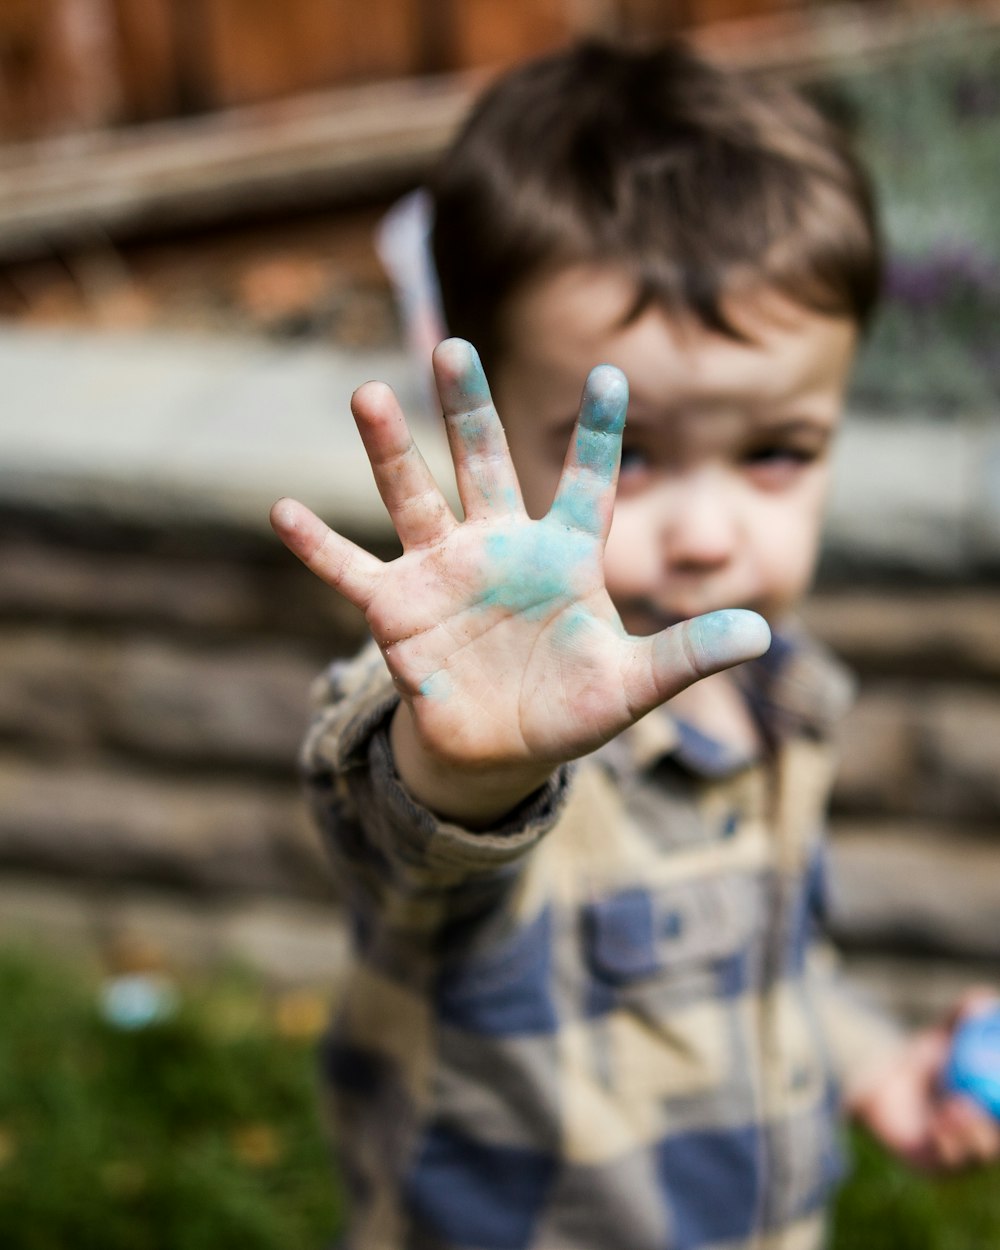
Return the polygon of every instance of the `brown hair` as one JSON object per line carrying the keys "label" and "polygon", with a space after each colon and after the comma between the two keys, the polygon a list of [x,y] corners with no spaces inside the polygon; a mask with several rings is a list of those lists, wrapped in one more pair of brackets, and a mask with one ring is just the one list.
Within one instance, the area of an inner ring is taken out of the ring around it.
{"label": "brown hair", "polygon": [[652,50],[633,50],[589,42],[524,65],[504,77],[482,97],[440,166],[432,186],[435,214],[433,245],[448,331],[472,340],[489,368],[502,350],[504,302],[529,278],[564,265],[591,262],[614,264],[634,275],[637,296],[631,317],[656,301],[672,312],[692,312],[704,325],[739,338],[721,309],[725,296],[749,284],[767,284],[813,310],[849,316],[863,327],[877,298],[880,267],[878,235],[869,183],[838,130],[792,88],[707,64],[677,41]]}

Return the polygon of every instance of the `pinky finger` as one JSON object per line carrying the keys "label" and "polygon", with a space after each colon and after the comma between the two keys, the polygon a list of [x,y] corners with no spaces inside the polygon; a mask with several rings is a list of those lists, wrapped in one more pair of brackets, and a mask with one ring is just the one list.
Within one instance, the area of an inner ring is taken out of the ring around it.
{"label": "pinky finger", "polygon": [[384,566],[379,559],[331,529],[303,504],[285,497],[274,504],[270,512],[270,521],[273,529],[286,547],[323,581],[330,585],[356,606],[364,610],[372,598],[382,578]]}

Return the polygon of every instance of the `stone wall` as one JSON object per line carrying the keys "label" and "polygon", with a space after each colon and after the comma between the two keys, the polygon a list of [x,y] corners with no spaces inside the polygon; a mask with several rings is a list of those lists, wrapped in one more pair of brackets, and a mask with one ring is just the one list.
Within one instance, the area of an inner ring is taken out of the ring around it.
{"label": "stone wall", "polygon": [[829,585],[814,596],[806,615],[812,627],[852,664],[860,679],[860,697],[845,727],[841,766],[832,809],[833,931],[856,969],[878,996],[915,1018],[946,1007],[961,987],[973,981],[1000,983],[1000,628],[1000,595],[994,583],[972,585],[933,584],[904,590],[875,585],[861,590]]}
{"label": "stone wall", "polygon": [[[334,981],[343,947],[336,888],[301,803],[293,765],[306,717],[309,682],[331,657],[354,650],[363,636],[359,616],[301,569],[273,539],[244,529],[115,524],[81,512],[36,509],[22,504],[4,516],[0,592],[0,934],[76,943],[101,954],[138,948],[159,960],[202,963],[234,957],[282,980]],[[843,765],[833,807],[834,925],[855,967],[879,994],[917,1016],[969,979],[1000,979],[1000,591],[994,585],[854,586],[827,579],[808,607],[810,625],[855,666],[862,693],[844,738]]]}
{"label": "stone wall", "polygon": [[[123,945],[187,961],[232,956],[284,977],[329,975],[327,946],[340,940],[334,885],[300,802],[294,767],[312,678],[333,655],[358,645],[362,622],[302,570],[276,542],[234,531],[110,525],[76,514],[18,508],[4,516],[0,587],[0,839],[0,933],[78,942],[101,951]],[[269,915],[280,941],[260,939]]]}

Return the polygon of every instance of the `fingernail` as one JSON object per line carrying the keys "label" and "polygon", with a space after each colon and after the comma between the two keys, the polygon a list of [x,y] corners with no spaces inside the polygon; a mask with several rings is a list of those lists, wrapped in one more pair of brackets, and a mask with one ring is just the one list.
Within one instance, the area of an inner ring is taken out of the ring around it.
{"label": "fingernail", "polygon": [[628,401],[629,392],[627,379],[622,371],[615,366],[604,364],[595,367],[589,374],[585,390],[587,401],[596,420],[592,423],[613,427],[624,424]]}
{"label": "fingernail", "polygon": [[701,616],[691,621],[689,638],[706,662],[707,667],[718,668],[756,658],[766,653],[771,643],[771,631],[765,619],[756,612],[742,609],[725,609]]}

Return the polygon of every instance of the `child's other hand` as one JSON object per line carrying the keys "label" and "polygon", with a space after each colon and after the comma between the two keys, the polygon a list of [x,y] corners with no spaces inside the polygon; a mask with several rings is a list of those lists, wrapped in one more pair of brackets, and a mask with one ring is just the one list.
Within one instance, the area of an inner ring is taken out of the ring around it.
{"label": "child's other hand", "polygon": [[699,617],[647,638],[627,636],[603,583],[603,549],[611,521],[627,398],[626,378],[612,366],[597,367],[587,380],[577,425],[552,506],[546,517],[534,521],[525,512],[517,478],[477,355],[469,343],[448,339],[435,351],[434,364],[465,519],[457,520],[416,448],[395,397],[383,383],[367,383],[354,395],[351,406],[381,494],[405,551],[386,564],[331,530],[301,504],[282,499],[272,510],[272,524],[286,545],[319,576],[363,610],[404,702],[392,728],[398,768],[415,796],[442,814],[483,820],[507,810],[545,780],[554,765],[589,752],[701,677],[763,653],[769,644],[768,625],[754,613],[730,610]]}
{"label": "child's other hand", "polygon": [[954,1169],[974,1164],[988,1163],[1000,1159],[1000,1123],[970,1098],[942,1090],[942,1079],[951,1049],[954,1033],[963,1019],[997,1005],[997,994],[992,990],[979,988],[968,991],[948,1018],[939,1025],[914,1035],[882,1070],[871,1075],[862,1088],[848,1098],[849,1110],[890,1150],[915,1167],[930,1170]]}

